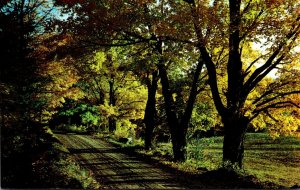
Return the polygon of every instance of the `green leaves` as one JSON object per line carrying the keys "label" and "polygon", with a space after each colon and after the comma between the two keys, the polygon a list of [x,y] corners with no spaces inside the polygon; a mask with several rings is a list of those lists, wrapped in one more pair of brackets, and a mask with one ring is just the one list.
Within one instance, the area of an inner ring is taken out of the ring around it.
{"label": "green leaves", "polygon": [[82,124],[90,126],[96,126],[98,125],[101,118],[101,116],[99,110],[97,106],[93,106],[86,104],[78,104],[80,105],[75,105],[75,107],[68,108],[58,113],[58,115],[63,116],[67,116],[65,117],[70,118],[77,115],[78,116],[80,117],[81,121]]}

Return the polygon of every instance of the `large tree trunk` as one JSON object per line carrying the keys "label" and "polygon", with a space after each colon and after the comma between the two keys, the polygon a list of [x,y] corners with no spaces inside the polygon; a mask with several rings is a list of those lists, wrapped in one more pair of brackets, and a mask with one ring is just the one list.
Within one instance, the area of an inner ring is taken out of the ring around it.
{"label": "large tree trunk", "polygon": [[[186,151],[185,146],[186,148],[186,135],[182,129],[181,127],[180,129],[179,121],[176,112],[175,104],[170,89],[169,81],[163,59],[159,61],[161,62],[157,65],[158,68],[161,81],[162,88],[162,92],[164,97],[165,107],[169,128],[171,135],[171,139],[173,150],[174,161],[178,162],[185,161]],[[162,55],[163,53],[162,45],[162,41],[158,41],[157,45],[156,47],[158,52]]]}
{"label": "large tree trunk", "polygon": [[174,161],[179,162],[184,162],[186,159],[186,140],[185,135],[181,135],[181,136],[176,133],[176,137],[175,135],[172,139],[173,148],[174,160]]}
{"label": "large tree trunk", "polygon": [[[177,148],[179,151],[177,152],[179,160],[180,161],[184,161],[186,158],[186,137],[187,131],[190,121],[191,118],[194,105],[197,95],[200,91],[204,89],[205,88],[199,89],[198,90],[198,85],[199,79],[204,63],[201,57],[200,57],[193,77],[193,81],[191,87],[189,95],[189,98],[186,104],[186,106],[181,116],[178,128],[177,135],[177,139],[178,145],[177,143]],[[182,103],[183,101],[183,97],[181,97],[182,99]]]}
{"label": "large tree trunk", "polygon": [[223,122],[225,130],[223,146],[223,163],[228,167],[233,167],[237,166],[242,169],[242,163],[244,155],[244,140],[248,124],[249,124],[249,119],[243,116],[239,117],[240,116],[229,116],[223,118]]}
{"label": "large tree trunk", "polygon": [[[178,116],[177,111],[175,107],[175,103],[173,99],[170,91],[169,82],[166,70],[164,65],[158,65],[161,80],[163,96],[164,96],[166,112],[167,114],[167,118],[170,129],[173,148],[174,160],[177,161],[185,161],[186,157],[186,135],[190,120],[192,113],[193,108],[197,95],[202,89],[198,89],[198,84],[199,78],[202,68],[204,64],[202,58],[200,58],[195,71],[191,88],[188,101],[184,110],[182,113],[179,113],[180,117]],[[180,98],[180,92],[177,97]],[[183,98],[182,101],[183,103]]]}
{"label": "large tree trunk", "polygon": [[185,149],[186,143],[184,131],[180,127],[177,115],[175,110],[175,106],[173,98],[171,93],[170,90],[169,82],[165,66],[161,63],[158,67],[160,75],[162,87],[162,91],[164,98],[165,106],[167,117],[167,119],[171,135],[171,140],[173,148],[174,161],[184,161],[185,159],[185,155],[186,151]]}
{"label": "large tree trunk", "polygon": [[145,149],[149,150],[152,146],[152,142],[153,132],[155,126],[157,114],[156,107],[156,94],[158,83],[157,85],[158,79],[158,72],[156,71],[155,70],[152,74],[152,81],[149,80],[147,83],[148,93],[148,98],[146,106],[144,118],[144,122],[146,127],[145,132]]}

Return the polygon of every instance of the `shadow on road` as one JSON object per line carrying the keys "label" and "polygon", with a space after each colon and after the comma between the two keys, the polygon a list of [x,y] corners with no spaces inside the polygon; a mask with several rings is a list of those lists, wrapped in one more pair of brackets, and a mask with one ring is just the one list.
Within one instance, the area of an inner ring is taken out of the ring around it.
{"label": "shadow on road", "polygon": [[135,153],[136,147],[124,148],[113,145],[104,141],[99,138],[87,135],[65,134],[59,134],[60,138],[69,150],[70,154],[74,156],[80,165],[88,169],[93,172],[93,176],[106,188],[110,188],[115,189],[115,188],[128,189],[186,189],[188,184],[183,184],[179,182],[177,176],[171,173],[166,172],[157,166],[153,161],[140,157]]}
{"label": "shadow on road", "polygon": [[[144,188],[149,189],[183,189],[190,188],[194,189],[207,188],[263,188],[267,187],[272,188],[283,188],[271,183],[263,184],[258,181],[256,177],[252,176],[244,176],[225,170],[204,171],[200,174],[193,174],[181,171],[159,162],[146,155],[137,152],[135,151],[141,147],[129,147],[124,148],[104,141],[100,138],[86,135],[78,135],[68,134],[64,136],[70,143],[74,145],[68,147],[70,154],[74,155],[82,166],[90,169],[101,184],[110,188],[121,188],[140,189]],[[98,147],[94,145],[98,143]]]}

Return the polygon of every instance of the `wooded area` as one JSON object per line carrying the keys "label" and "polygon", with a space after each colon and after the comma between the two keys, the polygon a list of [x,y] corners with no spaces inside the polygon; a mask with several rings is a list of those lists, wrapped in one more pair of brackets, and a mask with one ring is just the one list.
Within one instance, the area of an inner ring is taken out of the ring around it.
{"label": "wooded area", "polygon": [[241,170],[243,166],[245,136],[247,132],[266,133],[273,139],[285,136],[300,139],[300,2],[296,0],[231,0],[227,1],[209,0],[24,0],[1,0],[0,5],[0,67],[1,151],[1,181],[8,187],[21,179],[20,187],[30,187],[30,180],[36,173],[36,165],[46,149],[50,149],[55,141],[51,133],[71,132],[94,135],[140,145],[147,151],[153,150],[161,143],[171,142],[173,162],[183,163],[189,159],[188,145],[203,138],[223,136],[222,163],[219,167],[228,170]]}

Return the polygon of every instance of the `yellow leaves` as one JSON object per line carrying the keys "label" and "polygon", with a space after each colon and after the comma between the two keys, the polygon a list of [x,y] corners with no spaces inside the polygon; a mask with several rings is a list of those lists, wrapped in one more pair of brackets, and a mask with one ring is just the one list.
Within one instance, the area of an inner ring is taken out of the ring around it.
{"label": "yellow leaves", "polygon": [[[109,119],[115,119],[117,125],[129,125],[133,121],[143,118],[147,95],[147,91],[137,79],[135,75],[129,68],[132,61],[129,56],[131,52],[122,48],[111,48],[109,49],[96,51],[89,57],[87,59],[90,75],[85,76],[85,82],[89,83],[90,89],[96,88],[97,89],[101,89],[104,94],[104,104],[98,107],[101,113],[101,123],[105,125],[107,124]],[[90,92],[87,96],[91,95]]]}
{"label": "yellow leaves", "polygon": [[[254,124],[255,128],[261,129],[263,128],[267,128],[271,136],[275,138],[279,136],[280,135],[295,135],[295,134],[299,128],[300,124],[300,110],[299,108],[295,106],[296,105],[300,106],[299,98],[300,100],[300,95],[298,94],[294,94],[287,97],[277,100],[275,103],[279,103],[282,102],[281,104],[276,104],[281,106],[277,107],[275,107],[268,109],[267,109],[258,117],[252,122]],[[265,106],[275,104],[273,102]],[[291,103],[294,103],[294,105]],[[286,102],[288,103],[283,103]]]}
{"label": "yellow leaves", "polygon": [[287,110],[280,110],[276,109],[278,110],[272,110],[272,114],[276,114],[276,118],[279,122],[270,121],[272,120],[269,118],[265,118],[267,123],[268,121],[269,123],[268,130],[271,136],[275,137],[273,138],[280,136],[278,135],[283,135],[290,136],[294,134],[297,130],[300,125],[300,118],[294,117],[291,111],[292,110],[285,109]]}
{"label": "yellow leaves", "polygon": [[261,81],[253,91],[249,95],[244,107],[246,116],[251,117],[255,114],[257,110],[261,110],[260,115],[253,120],[252,123],[255,129],[259,130],[262,129],[267,129],[272,137],[275,138],[281,135],[292,135],[296,132],[300,125],[300,109],[296,107],[300,105],[300,94],[290,93],[290,92],[299,90],[298,83],[299,85],[298,77],[294,77],[291,69],[288,75],[282,75],[277,78],[272,78],[268,77]]}
{"label": "yellow leaves", "polygon": [[42,64],[39,70],[39,74],[47,80],[47,83],[44,84],[44,91],[39,97],[47,100],[47,106],[50,110],[54,110],[55,108],[60,107],[64,103],[66,98],[71,99],[78,100],[84,96],[83,92],[77,87],[74,86],[80,78],[78,75],[76,69],[72,65],[75,61],[70,57],[66,57],[66,58]]}
{"label": "yellow leaves", "polygon": [[155,3],[155,0],[134,0],[135,3],[139,5],[143,5],[151,3]]}
{"label": "yellow leaves", "polygon": [[102,51],[97,51],[99,52],[96,52],[93,59],[93,63],[91,65],[91,69],[92,69],[97,72],[99,72],[102,67],[104,62],[107,60],[106,55],[106,53]]}
{"label": "yellow leaves", "polygon": [[[128,77],[124,80],[128,80],[128,82],[118,88],[116,99],[117,99],[115,106],[111,105],[106,101],[105,101],[104,105],[99,105],[100,112],[103,118],[113,118],[117,119],[117,129],[116,134],[123,132],[120,127],[124,126],[131,127],[135,127],[135,124],[131,123],[132,119],[133,120],[143,119],[146,102],[147,96],[147,90],[136,81],[131,81],[133,80],[132,76],[126,76]],[[105,123],[108,121],[102,121]],[[122,81],[117,81],[120,82]]]}
{"label": "yellow leaves", "polygon": [[135,129],[137,126],[138,125],[134,124],[127,119],[122,119],[120,120],[119,120],[117,124],[115,133],[114,133],[117,138],[124,137],[126,138],[133,137],[135,133]]}
{"label": "yellow leaves", "polygon": [[108,118],[109,117],[117,117],[115,116],[119,115],[117,108],[118,107],[113,106],[108,104],[106,100],[104,104],[99,106],[100,111],[101,115],[102,115]]}
{"label": "yellow leaves", "polygon": [[57,111],[51,111],[47,109],[48,110],[44,109],[43,108],[41,115],[43,121],[49,121],[56,112]]}
{"label": "yellow leaves", "polygon": [[147,91],[145,87],[139,84],[139,82],[135,80],[135,78],[131,76],[128,76],[127,81],[128,79],[128,83],[119,89],[120,96],[117,102],[118,105],[121,113],[124,117],[136,120],[137,119],[142,119],[144,115],[144,111],[146,103],[147,97]]}
{"label": "yellow leaves", "polygon": [[70,36],[64,36],[66,37],[61,40],[57,42],[57,46],[59,47],[60,46],[64,46],[68,44],[70,40]]}
{"label": "yellow leaves", "polygon": [[289,136],[295,135],[300,125],[300,118],[299,116],[295,117],[294,112],[295,110],[287,108],[285,109],[272,109],[268,111],[268,114],[262,114],[253,120],[252,123],[253,127],[257,130],[267,129],[267,130],[271,136],[271,137],[276,138],[280,136],[280,135]]}

